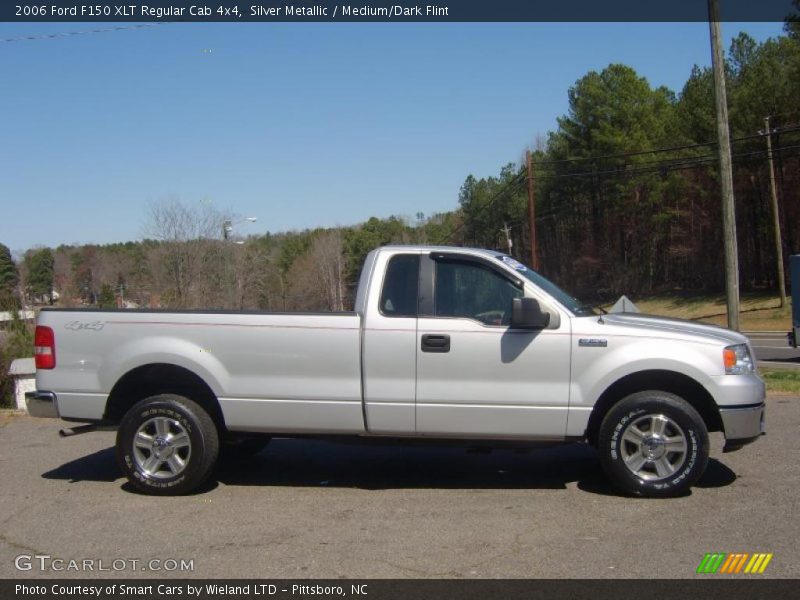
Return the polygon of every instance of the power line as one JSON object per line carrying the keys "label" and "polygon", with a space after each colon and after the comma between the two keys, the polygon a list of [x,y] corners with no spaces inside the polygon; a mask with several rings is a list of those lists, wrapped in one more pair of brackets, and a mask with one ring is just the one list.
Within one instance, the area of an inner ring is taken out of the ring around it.
{"label": "power line", "polygon": [[[563,207],[545,212],[536,216],[536,223],[550,219],[569,213],[574,211],[569,207],[563,206]],[[748,162],[752,162],[763,157],[766,153],[766,150],[755,151],[735,154],[732,158],[738,158],[737,163]],[[706,158],[694,164],[684,164],[674,167],[667,167],[666,171],[679,171],[693,169],[709,164],[716,161],[717,157]],[[655,173],[663,171],[663,168],[652,168],[626,171],[609,171],[606,173],[615,173],[621,175],[632,175],[646,173]],[[520,226],[527,221],[523,219],[509,220],[507,225],[511,228],[515,228]],[[794,144],[772,149],[774,153],[779,150],[789,150],[800,149],[800,144]],[[564,175],[565,177],[589,174],[599,174],[595,173],[575,174]],[[443,239],[438,243],[445,243],[448,239]],[[789,156],[800,156],[800,153],[796,153]],[[462,226],[456,229],[453,233],[463,228],[463,223]],[[483,208],[490,204],[491,200]]]}
{"label": "power line", "polygon": [[[562,206],[559,208],[553,209],[536,217],[536,222],[549,219],[574,212],[572,208],[567,206]],[[735,162],[739,163],[746,162],[753,162],[762,158],[753,156],[757,154],[767,154],[763,151],[761,152],[751,152],[733,156],[741,159]],[[679,171],[693,169],[703,164],[698,165],[688,165],[679,167],[671,170]],[[796,149],[800,148],[800,144],[781,147],[785,150]],[[510,226],[516,226],[520,221],[510,221]],[[789,156],[800,156],[800,153],[796,153]],[[652,172],[656,172],[654,169]]]}
{"label": "power line", "polygon": [[[586,171],[574,173],[552,174],[545,173],[538,176],[541,178],[548,178],[552,179],[559,178],[582,177],[613,174],[620,175],[633,175],[645,173],[653,173],[665,171],[686,169],[713,163],[719,159],[714,155],[705,155],[698,157],[688,157],[684,159],[675,159],[671,161],[662,161],[648,167],[627,168],[627,164],[617,168],[600,171]],[[764,156],[768,153],[764,149],[755,151],[733,154],[732,157],[737,158],[752,156]],[[800,148],[799,144],[776,147],[772,152]]]}
{"label": "power line", "polygon": [[[716,161],[718,157],[714,154],[705,154],[698,156],[690,156],[665,160],[647,161],[634,165],[626,164],[600,171],[583,171],[568,173],[541,173],[536,177],[549,179],[576,177],[588,177],[596,175],[607,175],[611,174],[624,175],[631,175],[669,170],[683,165],[694,166]],[[755,155],[766,156],[766,150],[756,150],[748,152],[740,152],[732,156],[736,157],[743,157]],[[791,150],[799,146],[795,144],[774,148],[773,152],[781,150]]]}
{"label": "power line", "polygon": [[[617,158],[623,158],[656,154],[665,153],[711,146],[715,146],[718,142],[705,142],[678,146],[626,153],[584,157],[576,157],[563,159],[544,161],[534,161],[534,167],[577,162],[597,161],[606,159]],[[785,126],[781,128],[776,128],[772,133],[790,133],[800,130],[800,127],[793,123],[792,126]],[[731,142],[740,142],[763,137],[766,134],[754,134],[732,139]]]}
{"label": "power line", "polygon": [[[471,216],[472,221],[478,220],[490,208],[502,199],[506,199],[510,198],[512,194],[520,189],[523,184],[527,184],[527,178],[524,170],[508,182],[494,195],[474,212]],[[454,230],[453,235],[459,233],[466,226],[466,221],[462,221],[461,225]]]}
{"label": "power line", "polygon": [[[506,183],[503,187],[481,206],[476,211],[472,216],[472,220],[476,219],[502,197],[513,193],[519,189],[522,184],[527,184],[527,176],[524,170],[523,170]],[[444,238],[436,243],[444,243],[448,238],[452,238],[463,230],[466,225],[466,221],[464,220]]]}
{"label": "power line", "polygon": [[120,31],[141,29],[154,27],[160,25],[165,25],[169,23],[159,22],[157,23],[147,23],[124,26],[119,26],[67,32],[62,32],[50,34],[41,34],[0,39],[0,43],[7,43],[48,39],[52,39],[65,38],[77,36]]}
{"label": "power line", "polygon": [[[670,161],[676,161],[681,162],[700,158],[711,157],[718,158],[717,154],[706,154],[708,155],[690,156],[672,159],[657,159],[640,161],[636,162],[636,166],[651,164],[669,164]],[[761,133],[741,137],[733,140],[735,142],[765,137],[766,134]],[[791,133],[800,131],[800,127],[799,127],[788,130],[784,128],[783,130],[773,129],[771,133]]]}
{"label": "power line", "polygon": [[716,144],[716,142],[706,142],[680,146],[636,152],[584,157],[578,157],[554,160],[546,161],[535,161],[533,166],[544,165],[551,165],[575,162],[581,162],[608,159],[611,158],[622,158],[652,154],[671,152],[708,146]]}

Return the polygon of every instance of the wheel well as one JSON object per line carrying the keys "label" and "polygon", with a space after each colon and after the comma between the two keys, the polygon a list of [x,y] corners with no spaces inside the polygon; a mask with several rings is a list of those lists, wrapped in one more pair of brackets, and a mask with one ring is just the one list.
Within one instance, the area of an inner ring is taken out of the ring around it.
{"label": "wheel well", "polygon": [[169,393],[185,396],[201,405],[209,414],[220,432],[225,432],[224,418],[218,400],[213,392],[203,379],[187,369],[175,365],[158,363],[141,366],[126,373],[114,386],[107,401],[104,419],[112,423],[119,423],[125,414],[136,402],[153,395]]}
{"label": "wheel well", "polygon": [[607,388],[596,402],[590,417],[586,432],[586,436],[591,444],[596,445],[598,432],[603,419],[614,404],[631,394],[642,391],[651,390],[657,390],[672,393],[684,399],[695,408],[703,419],[708,431],[722,431],[722,423],[717,406],[712,396],[702,385],[692,378],[677,372],[662,370],[647,370],[625,376]]}

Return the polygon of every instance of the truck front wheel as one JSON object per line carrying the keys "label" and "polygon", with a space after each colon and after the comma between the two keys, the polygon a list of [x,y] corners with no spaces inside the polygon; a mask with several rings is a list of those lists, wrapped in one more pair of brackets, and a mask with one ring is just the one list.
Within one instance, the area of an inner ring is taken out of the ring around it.
{"label": "truck front wheel", "polygon": [[625,492],[648,497],[664,497],[685,494],[705,471],[709,454],[709,443],[707,429],[702,418],[690,404],[674,394],[658,391],[644,391],[630,395],[612,407],[603,420],[599,431],[598,448],[601,464],[613,483]]}
{"label": "truck front wheel", "polygon": [[131,484],[138,490],[155,495],[178,495],[191,492],[207,480],[214,468],[219,452],[219,436],[216,426],[207,412],[195,402],[182,396],[171,394],[161,394],[144,399],[133,406],[124,416],[117,434],[116,447],[119,464]]}

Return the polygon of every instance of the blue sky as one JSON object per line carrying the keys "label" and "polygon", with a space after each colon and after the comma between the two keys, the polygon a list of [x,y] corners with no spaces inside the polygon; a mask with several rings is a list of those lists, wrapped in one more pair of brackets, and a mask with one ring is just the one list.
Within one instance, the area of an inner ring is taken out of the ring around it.
{"label": "blue sky", "polygon": [[[240,226],[239,234],[353,224],[374,216],[431,214],[456,208],[458,188],[469,173],[479,177],[496,174],[504,163],[518,160],[537,136],[555,128],[556,118],[567,111],[567,88],[587,72],[618,61],[632,66],[654,86],[665,85],[679,93],[694,64],[710,64],[709,30],[706,23],[354,24],[172,24],[141,29],[0,44],[0,241],[18,252],[34,246],[136,240],[143,236],[147,203],[175,195],[188,203],[204,201],[243,216],[258,216],[258,223]],[[0,38],[98,28],[98,23],[0,24]],[[758,40],[781,34],[780,23],[722,24],[726,40],[744,30]]]}

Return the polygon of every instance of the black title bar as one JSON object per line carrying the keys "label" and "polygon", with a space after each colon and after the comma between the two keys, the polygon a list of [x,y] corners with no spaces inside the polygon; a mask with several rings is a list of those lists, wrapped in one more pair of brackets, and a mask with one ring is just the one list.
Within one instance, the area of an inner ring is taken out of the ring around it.
{"label": "black title bar", "polygon": [[85,600],[93,598],[103,600],[125,599],[129,600],[184,599],[213,600],[483,600],[489,599],[518,600],[546,599],[551,600],[599,600],[607,598],[618,600],[653,598],[660,600],[686,600],[694,597],[709,600],[748,600],[788,598],[796,595],[797,580],[765,580],[745,576],[737,579],[708,578],[691,580],[425,580],[170,580],[63,579],[59,580],[0,580],[0,596],[5,600]]}
{"label": "black title bar", "polygon": [[[0,22],[176,22],[180,21],[199,22],[569,22],[675,22],[707,21],[708,8],[706,0],[434,0],[428,3],[399,0],[366,0],[358,2],[291,0],[278,2],[273,0],[249,1],[214,0],[129,2],[82,2],[74,0],[48,0],[34,1],[17,0],[0,5]],[[794,0],[719,0],[721,21],[753,21],[781,22],[799,12]]]}

